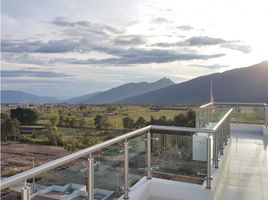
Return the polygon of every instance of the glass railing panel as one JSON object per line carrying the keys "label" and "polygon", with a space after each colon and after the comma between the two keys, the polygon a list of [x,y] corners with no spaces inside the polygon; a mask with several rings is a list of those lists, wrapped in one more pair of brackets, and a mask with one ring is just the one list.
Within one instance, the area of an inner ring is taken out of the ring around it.
{"label": "glass railing panel", "polygon": [[28,182],[30,185],[32,193],[31,198],[34,199],[46,198],[67,199],[77,199],[75,198],[83,199],[87,198],[87,180],[88,160],[87,162],[88,157],[85,157],[78,159],[69,163],[48,171],[37,176],[33,179],[29,179]]}
{"label": "glass railing panel", "polygon": [[258,124],[262,125],[265,124],[265,106],[259,105],[254,106],[250,105],[217,105],[217,109],[220,108],[232,108],[234,109],[232,113],[231,122],[233,123],[252,124]]}
{"label": "glass railing panel", "polygon": [[143,135],[133,138],[129,139],[129,186],[131,187],[141,179],[142,177],[146,176],[147,168],[147,160],[146,146],[146,142],[147,142],[146,138],[146,134],[143,134]]}
{"label": "glass railing panel", "polygon": [[268,127],[268,106],[266,103],[265,110],[265,126]]}
{"label": "glass railing panel", "polygon": [[263,107],[249,106],[238,106],[237,111],[237,123],[255,124],[264,124],[265,118],[265,114],[264,105]]}
{"label": "glass railing panel", "polygon": [[222,108],[216,107],[213,105],[210,106],[205,108],[199,109],[196,112],[196,127],[199,128],[207,128],[212,129],[224,116],[229,110],[228,108]]}
{"label": "glass railing panel", "polygon": [[121,141],[119,144],[113,145],[102,150],[95,155],[94,156],[95,165],[94,170],[94,198],[97,199],[101,199],[102,194],[100,193],[104,193],[107,194],[110,198],[115,197],[119,197],[121,196],[123,192],[124,178],[124,145]]}
{"label": "glass railing panel", "polygon": [[159,131],[158,132],[154,131],[152,134],[154,139],[152,141],[152,159],[153,177],[155,177],[172,180],[200,184],[202,184],[206,175],[207,170],[206,153],[206,142],[207,134],[199,133],[198,134],[194,133],[177,132],[169,133],[165,132],[164,134]]}
{"label": "glass railing panel", "polygon": [[199,128],[204,128],[208,126],[209,122],[209,110],[206,108],[202,108],[204,109],[200,109],[196,110],[196,127]]}
{"label": "glass railing panel", "polygon": [[[22,199],[22,195],[21,190],[25,187],[25,183],[24,181],[20,181],[16,183],[11,185],[11,186],[5,189],[1,190],[1,200],[13,200]],[[29,184],[27,182],[26,186],[29,188],[26,190],[29,195],[31,193],[31,189]],[[26,193],[25,194],[26,196]]]}

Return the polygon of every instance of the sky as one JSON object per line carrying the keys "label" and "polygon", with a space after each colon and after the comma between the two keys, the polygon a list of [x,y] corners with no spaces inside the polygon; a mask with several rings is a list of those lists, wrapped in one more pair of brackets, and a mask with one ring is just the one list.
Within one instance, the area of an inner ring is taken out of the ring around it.
{"label": "sky", "polygon": [[266,0],[183,0],[64,0],[1,0],[1,90],[20,90],[43,96],[52,96],[62,99],[105,90],[130,82],[152,82],[164,77],[168,78],[178,83],[200,76],[217,72],[221,72],[235,68],[249,66],[268,59],[268,28],[267,24],[268,14],[268,4]]}

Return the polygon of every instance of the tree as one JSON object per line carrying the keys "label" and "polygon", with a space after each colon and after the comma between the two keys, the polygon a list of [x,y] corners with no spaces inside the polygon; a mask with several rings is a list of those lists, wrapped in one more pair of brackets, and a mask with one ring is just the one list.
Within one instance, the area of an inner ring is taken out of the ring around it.
{"label": "tree", "polygon": [[65,124],[65,120],[63,115],[60,114],[59,121],[58,125],[61,126],[63,126]]}
{"label": "tree", "polygon": [[155,119],[152,115],[151,118],[150,124],[155,125],[168,125],[168,122],[165,116],[161,116],[159,119]]}
{"label": "tree", "polygon": [[10,139],[11,138],[15,139],[14,140],[18,139],[18,137],[20,130],[20,124],[18,120],[16,119],[11,119],[8,115],[1,113],[1,140],[6,141]]}
{"label": "tree", "polygon": [[50,120],[52,127],[56,127],[59,123],[59,119],[58,115],[53,115],[50,119]]}
{"label": "tree", "polygon": [[168,123],[168,122],[165,116],[161,116],[158,120],[158,125],[167,125]]}
{"label": "tree", "polygon": [[187,119],[186,115],[182,114],[181,114],[174,116],[174,117],[172,125],[177,126],[188,126],[188,117]]}
{"label": "tree", "polygon": [[85,110],[86,110],[87,106],[85,105],[80,105],[79,108],[80,111]]}
{"label": "tree", "polygon": [[195,127],[196,125],[196,112],[191,109],[189,109],[186,114],[186,116],[188,120],[188,126],[191,127]]}
{"label": "tree", "polygon": [[17,140],[20,132],[20,122],[16,119],[12,119],[12,127],[11,125],[10,130],[11,134],[15,140]]}
{"label": "tree", "polygon": [[87,124],[85,119],[83,118],[79,120],[79,127],[81,128],[86,127],[86,123]]}
{"label": "tree", "polygon": [[64,122],[66,126],[70,126],[71,119],[68,117],[64,119]]}
{"label": "tree", "polygon": [[77,126],[78,121],[76,121],[78,120],[74,117],[73,116],[70,122],[70,126],[73,127]]}
{"label": "tree", "polygon": [[50,144],[55,146],[62,145],[63,143],[61,137],[62,139],[62,136],[56,132],[55,131],[51,131],[48,135],[48,139]]}
{"label": "tree", "polygon": [[125,129],[130,129],[134,128],[134,120],[127,116],[128,117],[124,117],[123,120],[123,125]]}
{"label": "tree", "polygon": [[37,112],[31,109],[25,108],[15,108],[17,109],[12,109],[10,112],[10,116],[12,119],[15,118],[22,124],[26,125],[30,125],[34,124],[37,121],[38,117],[38,116]]}
{"label": "tree", "polygon": [[108,121],[108,117],[106,116],[97,115],[94,120],[94,124],[97,130],[98,129],[106,129],[110,127],[110,125]]}
{"label": "tree", "polygon": [[143,117],[139,117],[136,121],[135,123],[135,127],[138,128],[144,127],[146,123],[146,121]]}

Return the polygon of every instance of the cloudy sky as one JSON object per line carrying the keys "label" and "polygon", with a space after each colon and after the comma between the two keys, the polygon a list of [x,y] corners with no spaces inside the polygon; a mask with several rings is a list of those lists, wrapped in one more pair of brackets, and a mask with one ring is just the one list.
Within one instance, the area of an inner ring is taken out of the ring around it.
{"label": "cloudy sky", "polygon": [[108,89],[129,82],[154,81],[163,77],[167,77],[178,83],[198,76],[216,72],[221,72],[232,68],[248,66],[268,59],[268,28],[267,24],[268,14],[268,3],[264,0],[172,0],[54,0],[1,0],[1,48],[2,52],[1,67],[1,83],[2,90],[15,89],[40,95],[53,96],[60,98],[65,98]]}

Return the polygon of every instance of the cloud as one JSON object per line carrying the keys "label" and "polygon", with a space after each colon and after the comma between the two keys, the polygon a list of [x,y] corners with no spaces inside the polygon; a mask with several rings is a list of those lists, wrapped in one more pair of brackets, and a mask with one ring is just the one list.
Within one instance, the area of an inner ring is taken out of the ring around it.
{"label": "cloud", "polygon": [[[8,62],[17,63],[33,64],[40,65],[53,65],[57,63],[78,64],[107,65],[126,65],[139,64],[162,63],[166,63],[175,61],[186,60],[205,60],[225,56],[225,54],[214,54],[210,55],[198,54],[194,52],[180,53],[176,51],[172,50],[168,50],[136,48],[121,48],[120,46],[105,44],[91,44],[86,42],[77,42],[75,46],[72,42],[65,42],[65,40],[54,42],[49,42],[44,46],[34,50],[34,52],[47,53],[53,53],[60,52],[62,53],[70,51],[95,51],[111,55],[111,58],[101,59],[78,59],[68,58],[70,59],[62,58],[48,58],[44,57],[36,56],[30,53],[25,53],[21,54],[17,53],[4,53],[2,59]],[[116,41],[117,44],[126,45],[130,42],[136,45],[138,44],[142,44],[142,39],[135,37],[130,39],[127,37]]]}
{"label": "cloud", "polygon": [[216,38],[205,36],[201,36],[197,37],[192,37],[188,39],[187,39],[184,41],[177,44],[179,44],[185,46],[198,46],[215,45],[222,44],[228,42],[225,40],[220,38]]}
{"label": "cloud", "polygon": [[124,36],[120,36],[114,39],[114,44],[121,45],[127,45],[125,46],[132,45],[138,45],[145,44],[146,42],[145,38],[143,36],[139,35],[128,35]]}
{"label": "cloud", "polygon": [[199,37],[192,37],[180,42],[170,43],[162,42],[153,44],[152,46],[167,47],[184,46],[203,46],[216,45],[226,43],[227,41],[223,39],[219,38],[214,38],[206,36],[201,36]]}
{"label": "cloud", "polygon": [[83,39],[67,38],[69,39],[55,40],[51,40],[47,42],[33,41],[32,42],[28,41],[18,40],[14,41],[10,40],[2,40],[2,52],[17,53],[62,53],[78,51],[80,52],[83,51],[90,51],[90,44],[89,40],[82,38]]}
{"label": "cloud", "polygon": [[12,63],[26,64],[30,64],[38,66],[46,66],[54,64],[54,61],[51,59],[45,56],[39,56],[37,57],[32,54],[26,53],[3,53],[2,56],[2,61],[4,61]]}
{"label": "cloud", "polygon": [[43,53],[62,53],[78,51],[81,51],[90,50],[84,47],[86,46],[83,46],[84,42],[87,42],[84,40],[76,40],[68,39],[65,39],[61,40],[53,40],[49,41],[38,48],[34,50],[34,52]]}
{"label": "cloud", "polygon": [[250,53],[251,51],[251,47],[248,45],[236,43],[225,43],[227,44],[222,44],[221,47],[224,48],[228,48],[228,49],[240,51],[246,54]]}
{"label": "cloud", "polygon": [[123,51],[119,53],[115,54],[116,58],[99,59],[95,59],[79,60],[75,59],[69,60],[70,65],[71,64],[92,64],[97,65],[95,64],[102,65],[121,65],[142,64],[163,63],[167,63],[176,61],[195,60],[204,60],[225,56],[225,54],[217,54],[207,55],[191,53],[178,53],[174,51],[167,50],[151,49],[150,50],[140,49],[130,48],[130,49]]}
{"label": "cloud", "polygon": [[89,21],[77,21],[73,22],[69,21],[65,18],[61,17],[56,17],[51,23],[57,26],[68,27],[80,27],[85,28],[89,31],[95,32],[96,34],[96,30],[101,34],[105,34],[109,33],[116,34],[121,34],[125,32],[124,29],[104,24],[96,23]]}
{"label": "cloud", "polygon": [[214,69],[219,69],[224,68],[229,66],[227,65],[222,65],[218,64],[208,65],[195,64],[189,65],[187,66],[190,66],[203,68]]}
{"label": "cloud", "polygon": [[30,70],[2,70],[1,72],[1,76],[4,78],[21,77],[30,77],[47,78],[52,78],[67,77],[71,77],[71,75],[69,75],[62,73],[52,71],[48,71]]}
{"label": "cloud", "polygon": [[35,49],[40,47],[40,46],[44,44],[40,41],[35,41],[29,42],[31,41],[15,40],[8,40],[2,39],[1,42],[1,48],[2,52],[12,52],[16,53],[27,52],[33,52]]}
{"label": "cloud", "polygon": [[188,46],[188,47],[195,46],[199,46],[197,47],[204,46],[211,46],[220,45],[220,47],[240,51],[244,53],[249,53],[251,52],[251,48],[249,45],[243,44],[243,42],[238,40],[234,41],[231,41],[225,40],[221,38],[216,38],[205,36],[200,36],[198,37],[192,37],[180,42],[169,43],[163,42],[156,43],[151,45],[151,46],[155,46],[165,48],[169,47]]}
{"label": "cloud", "polygon": [[162,17],[157,17],[159,18],[155,18],[151,20],[151,23],[158,24],[172,23],[173,22],[167,19]]}
{"label": "cloud", "polygon": [[194,28],[194,27],[187,25],[183,25],[181,26],[177,26],[176,28],[180,30],[187,31],[195,29]]}

